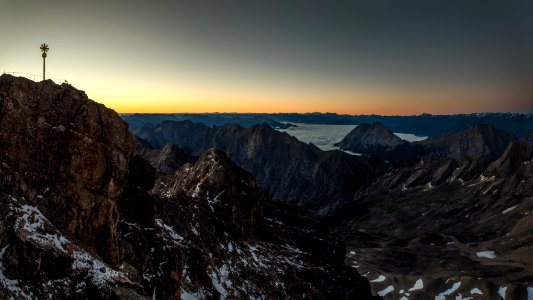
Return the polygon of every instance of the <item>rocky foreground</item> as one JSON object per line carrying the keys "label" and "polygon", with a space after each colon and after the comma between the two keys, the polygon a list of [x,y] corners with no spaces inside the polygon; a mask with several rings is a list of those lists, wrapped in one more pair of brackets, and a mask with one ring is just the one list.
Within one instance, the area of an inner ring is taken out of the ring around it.
{"label": "rocky foreground", "polygon": [[333,219],[339,233],[347,238],[349,263],[355,266],[371,280],[373,291],[387,299],[454,299],[533,299],[533,142],[519,141],[511,135],[488,126],[477,126],[466,131],[418,144],[428,149],[432,147],[439,150],[424,156],[414,163],[391,169],[372,184],[360,190],[355,194],[353,202],[338,211]]}
{"label": "rocky foreground", "polygon": [[[170,164],[161,161],[156,170],[147,160],[134,155],[134,141],[126,125],[116,113],[88,99],[84,93],[67,84],[57,85],[50,81],[36,82],[3,74],[0,78],[0,230],[0,298],[31,299],[107,299],[278,298],[371,299],[369,280],[358,274],[355,268],[345,265],[345,244],[331,235],[324,226],[303,211],[289,205],[273,203],[251,175],[233,163],[221,151],[209,150],[196,157],[178,154],[176,149],[167,149]],[[177,163],[175,157],[184,157]]]}

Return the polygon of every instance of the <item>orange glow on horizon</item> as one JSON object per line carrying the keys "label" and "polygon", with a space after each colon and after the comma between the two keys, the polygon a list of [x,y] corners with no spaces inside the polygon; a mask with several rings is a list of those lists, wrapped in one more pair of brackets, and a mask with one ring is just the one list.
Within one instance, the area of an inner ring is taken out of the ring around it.
{"label": "orange glow on horizon", "polygon": [[94,92],[88,92],[90,98],[104,104],[120,113],[295,113],[330,112],[353,115],[364,114],[397,115],[418,115],[423,113],[442,114],[471,113],[493,111],[506,111],[505,103],[501,99],[518,98],[524,98],[524,109],[528,105],[527,96],[519,93],[509,94],[496,87],[490,89],[483,87],[473,90],[446,89],[448,90],[430,89],[406,90],[396,89],[376,91],[377,89],[341,90],[334,93],[327,91],[319,93],[315,91],[298,93],[294,91],[279,91],[273,90],[268,93],[261,93],[251,89],[245,90],[239,90],[226,87],[219,87],[211,89],[204,87],[195,87],[191,89],[185,89],[167,88],[163,85],[151,88],[134,89],[123,89],[114,87],[111,91],[99,88]]}

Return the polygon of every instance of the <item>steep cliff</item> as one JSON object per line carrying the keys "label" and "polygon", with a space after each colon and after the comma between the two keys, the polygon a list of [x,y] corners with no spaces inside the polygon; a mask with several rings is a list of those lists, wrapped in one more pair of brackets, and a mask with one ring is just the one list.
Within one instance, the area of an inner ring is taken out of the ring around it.
{"label": "steep cliff", "polygon": [[128,161],[133,151],[133,141],[128,131],[127,124],[113,111],[87,98],[84,92],[76,89],[67,84],[57,85],[50,81],[36,83],[24,78],[18,78],[3,74],[0,78],[0,184],[5,192],[23,200],[42,211],[50,221],[67,235],[89,245],[109,262],[117,262],[118,256],[116,226],[118,219],[116,208],[116,200],[121,194],[127,172]]}

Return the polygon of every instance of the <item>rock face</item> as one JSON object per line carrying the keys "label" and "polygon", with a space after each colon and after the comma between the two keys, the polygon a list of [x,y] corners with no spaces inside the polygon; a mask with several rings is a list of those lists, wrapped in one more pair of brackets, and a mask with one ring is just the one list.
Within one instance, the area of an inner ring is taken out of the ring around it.
{"label": "rock face", "polygon": [[[392,169],[373,183],[359,191],[351,204],[339,210],[337,216],[339,232],[347,238],[348,250],[355,253],[348,258],[348,262],[357,261],[359,272],[369,272],[374,292],[379,292],[390,286],[410,293],[410,297],[432,298],[456,285],[457,289],[449,296],[473,296],[470,291],[477,287],[488,298],[497,298],[499,290],[507,286],[507,296],[516,299],[525,299],[529,285],[525,284],[533,274],[532,230],[533,188],[533,143],[513,142],[503,151],[501,157],[491,163],[481,160],[454,160],[449,157],[436,154],[426,156],[414,165]],[[409,291],[419,279],[423,283],[423,287]],[[383,280],[373,280],[383,275]]]}
{"label": "rock face", "polygon": [[[344,264],[345,250],[343,243],[330,235],[325,227],[296,208],[271,202],[264,191],[260,189],[252,176],[231,161],[220,151],[212,149],[202,154],[195,164],[186,163],[174,174],[157,178],[153,191],[139,207],[124,214],[120,226],[126,262],[135,269],[146,294],[164,299],[193,297],[201,299],[212,298],[249,298],[254,297],[277,298],[299,298],[304,294],[311,298],[326,299],[371,299],[368,281],[351,268]],[[135,211],[154,212],[153,225],[140,224]],[[119,207],[134,205],[129,198]],[[151,196],[155,208],[146,208]],[[141,171],[136,174],[156,173],[148,171]],[[134,194],[138,196],[141,191],[137,190]]]}
{"label": "rock face", "polygon": [[23,197],[27,203],[33,205],[45,214],[50,222],[62,230],[67,236],[75,238],[88,245],[94,245],[93,249],[110,262],[116,262],[118,258],[116,227],[118,219],[115,200],[121,195],[129,159],[133,151],[133,141],[128,132],[127,126],[116,113],[88,99],[84,92],[65,84],[59,86],[50,81],[36,83],[24,78],[17,78],[5,74],[0,77],[0,184],[5,192],[17,198]]}
{"label": "rock face", "polygon": [[134,135],[135,143],[135,149],[134,154],[145,159],[161,173],[171,173],[177,170],[182,165],[186,163],[193,163],[197,161],[198,157],[190,155],[182,149],[173,144],[168,144],[161,148],[154,148],[147,142]]}
{"label": "rock face", "polygon": [[287,134],[277,131],[266,125],[244,128],[235,124],[231,124],[219,127],[210,127],[188,121],[180,122],[167,121],[157,125],[144,126],[138,133],[139,137],[143,138],[156,148],[160,148],[167,144],[174,144],[193,155],[197,155],[210,148],[214,147],[222,150],[235,162],[241,167],[250,172],[256,177],[260,186],[266,189],[273,198],[301,205],[321,214],[327,214],[340,204],[350,200],[357,189],[363,184],[372,180],[380,171],[378,161],[371,161],[365,158],[349,155],[340,151],[329,151],[325,152],[312,145],[306,144]]}
{"label": "rock face", "polygon": [[347,136],[340,142],[335,145],[343,149],[358,153],[373,154],[379,155],[391,151],[405,142],[391,131],[380,123],[377,122],[371,125],[367,123],[360,124],[347,134]]}
{"label": "rock face", "polygon": [[476,160],[493,161],[499,157],[510,143],[518,139],[511,133],[497,130],[491,125],[485,124],[483,125],[476,125],[464,131],[456,133],[444,135],[434,139],[429,139],[420,143],[425,153],[432,152],[441,154],[457,160],[472,159]]}

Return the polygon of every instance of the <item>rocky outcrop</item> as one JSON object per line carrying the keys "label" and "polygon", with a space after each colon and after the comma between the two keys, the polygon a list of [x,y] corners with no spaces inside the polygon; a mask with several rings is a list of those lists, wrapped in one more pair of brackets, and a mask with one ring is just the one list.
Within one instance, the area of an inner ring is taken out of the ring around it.
{"label": "rocky outcrop", "polygon": [[168,144],[161,148],[155,148],[145,141],[134,135],[135,143],[135,149],[134,154],[147,160],[151,165],[155,167],[158,172],[165,173],[173,173],[185,163],[193,163],[197,161],[198,157],[190,155],[182,149],[173,144]]}
{"label": "rocky outcrop", "polygon": [[27,203],[37,207],[56,226],[67,236],[80,241],[86,244],[109,262],[116,262],[118,258],[116,224],[118,220],[116,205],[116,200],[121,194],[127,172],[128,161],[133,151],[133,142],[126,125],[115,112],[87,98],[84,92],[66,84],[58,85],[49,80],[37,83],[24,78],[19,78],[4,74],[0,78],[0,183],[3,191],[17,198],[23,197]]}
{"label": "rocky outcrop", "polygon": [[397,147],[406,142],[397,136],[391,131],[380,123],[377,122],[373,124],[364,123],[357,126],[344,137],[343,140],[335,145],[343,149],[358,153],[382,155],[381,154],[392,151]]}
{"label": "rocky outcrop", "polygon": [[533,142],[514,142],[509,145],[501,157],[489,165],[484,173],[487,178],[493,176],[498,178],[505,179],[500,187],[503,193],[524,196],[530,196],[533,190]]}
{"label": "rocky outcrop", "polygon": [[[176,194],[182,192],[191,199],[203,198],[208,200],[206,204],[210,207],[207,211],[217,211],[217,219],[221,220],[224,224],[213,224],[213,228],[227,232],[236,237],[253,237],[262,227],[264,223],[264,204],[266,200],[266,195],[257,185],[255,179],[228,159],[222,151],[212,149],[203,153],[196,165],[186,165],[176,174],[175,179],[163,194]],[[212,218],[201,218],[199,222],[208,221]],[[204,227],[210,227],[206,223]]]}
{"label": "rocky outcrop", "polygon": [[211,128],[204,125],[186,121],[184,122],[167,122],[154,126],[146,126],[138,132],[139,136],[147,141],[156,148],[160,148],[167,144],[174,144],[193,155],[197,155],[210,148],[214,147],[222,150],[238,165],[253,174],[261,187],[265,188],[273,198],[304,206],[318,213],[327,214],[340,204],[350,200],[357,189],[363,184],[372,180],[380,171],[381,164],[378,160],[372,161],[365,158],[351,155],[338,151],[322,151],[315,146],[306,144],[287,134],[277,131],[266,125],[257,126],[246,128],[233,124]]}

